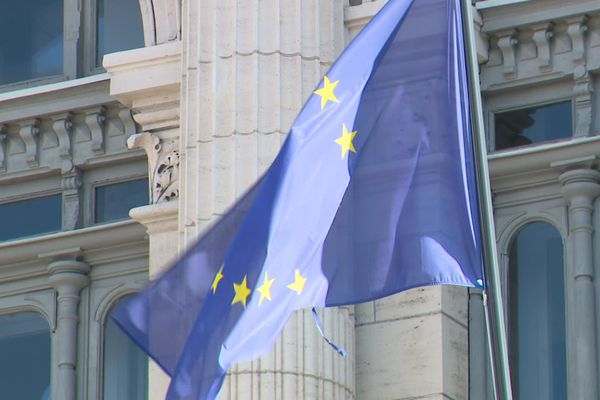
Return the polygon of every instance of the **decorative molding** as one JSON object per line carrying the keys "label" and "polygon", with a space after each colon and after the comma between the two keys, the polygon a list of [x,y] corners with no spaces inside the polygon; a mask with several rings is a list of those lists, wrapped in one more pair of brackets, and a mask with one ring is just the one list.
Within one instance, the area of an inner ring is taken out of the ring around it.
{"label": "decorative molding", "polygon": [[583,16],[578,16],[566,19],[567,25],[567,31],[572,43],[573,62],[578,65],[585,64],[585,35],[588,29],[587,22],[587,18],[584,14]]}
{"label": "decorative molding", "polygon": [[592,103],[593,85],[588,72],[583,65],[577,65],[574,70],[574,75],[575,83],[573,92],[574,94],[574,102],[575,136],[588,136],[591,134],[592,114]]}
{"label": "decorative molding", "polygon": [[86,111],[85,122],[88,128],[91,135],[92,145],[92,150],[97,154],[104,154],[104,131],[106,119],[106,110],[103,106],[98,108],[89,110]]}
{"label": "decorative molding", "polygon": [[[487,92],[544,84],[550,81],[568,80],[573,74],[576,82],[587,71],[594,74],[600,71],[600,59],[596,50],[600,43],[599,15],[594,14],[590,17],[585,13],[550,19],[535,19],[529,24],[515,24],[513,28],[507,28],[508,20],[504,21],[502,30],[490,29],[497,21],[486,20],[483,30],[491,36],[488,40],[490,49],[488,62],[481,67],[482,89]],[[503,60],[499,63],[500,53]]]}
{"label": "decorative molding", "polygon": [[518,43],[518,31],[513,29],[497,33],[498,39],[498,46],[502,53],[503,61],[503,74],[508,79],[515,79],[517,74],[516,51],[516,47]]}
{"label": "decorative molding", "polygon": [[121,108],[118,113],[118,119],[114,120],[119,122],[119,129],[116,133],[112,133],[111,134],[112,130],[108,132],[110,137],[111,136],[130,135],[135,133],[136,131],[135,121],[134,121],[131,110],[128,108]]}
{"label": "decorative molding", "polygon": [[179,106],[180,99],[181,71],[181,41],[172,41],[154,46],[106,55],[104,59],[104,66],[111,77],[110,86],[110,92],[111,96],[133,111],[135,121],[140,124],[142,130],[155,132],[179,127],[180,123]]}
{"label": "decorative molding", "polygon": [[172,201],[179,197],[178,179],[179,175],[179,161],[180,156],[178,150],[172,150],[161,159],[157,166],[155,173],[153,184],[154,194],[153,192],[154,202],[167,201]]}
{"label": "decorative molding", "polygon": [[175,200],[179,195],[178,178],[179,180],[179,152],[177,142],[173,141],[162,140],[157,136],[148,132],[133,135],[128,139],[127,144],[130,149],[137,148],[143,148],[147,154],[149,169],[149,173],[151,192],[151,202],[156,203]]}
{"label": "decorative molding", "polygon": [[19,131],[19,135],[23,141],[25,145],[26,160],[29,167],[37,167],[39,164],[39,153],[38,142],[40,129],[39,128],[40,119],[30,119],[21,122]]}
{"label": "decorative molding", "polygon": [[79,190],[82,184],[81,179],[81,172],[77,169],[71,169],[68,173],[64,174],[61,181],[63,202],[62,203],[63,214],[62,219],[63,230],[71,230],[80,227],[81,218],[80,195]]}
{"label": "decorative molding", "polygon": [[6,170],[6,159],[7,151],[6,144],[7,136],[6,131],[7,129],[5,125],[0,125],[0,172],[5,172]]}
{"label": "decorative molding", "polygon": [[554,35],[553,31],[554,27],[552,23],[545,23],[532,26],[533,32],[533,40],[537,48],[538,67],[541,72],[548,72],[552,70],[551,55],[551,43]]}
{"label": "decorative molding", "polygon": [[71,151],[71,134],[73,125],[72,120],[72,113],[68,112],[53,117],[53,130],[58,139],[59,156],[63,161],[62,172],[69,172],[73,167]]}

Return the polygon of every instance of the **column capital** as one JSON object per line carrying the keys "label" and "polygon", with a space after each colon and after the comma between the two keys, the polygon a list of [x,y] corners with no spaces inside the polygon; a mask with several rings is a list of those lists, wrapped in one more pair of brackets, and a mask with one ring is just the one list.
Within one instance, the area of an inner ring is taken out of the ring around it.
{"label": "column capital", "polygon": [[559,177],[559,181],[562,186],[562,190],[561,190],[567,201],[572,202],[577,199],[588,201],[591,203],[594,199],[600,195],[600,172],[593,169],[575,169],[562,173]]}
{"label": "column capital", "polygon": [[89,265],[81,261],[70,259],[65,260],[58,260],[51,262],[48,266],[48,271],[50,275],[49,281],[55,288],[68,286],[78,291],[87,286],[89,279],[87,275],[90,269]]}

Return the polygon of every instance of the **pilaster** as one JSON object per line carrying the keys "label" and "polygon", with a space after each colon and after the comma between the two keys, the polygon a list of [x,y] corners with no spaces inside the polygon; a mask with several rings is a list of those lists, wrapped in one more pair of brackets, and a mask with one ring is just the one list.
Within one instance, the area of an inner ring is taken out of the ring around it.
{"label": "pilaster", "polygon": [[[182,24],[182,65],[183,69],[181,110],[179,227],[181,247],[195,238],[209,225],[227,211],[270,166],[302,105],[311,93],[324,72],[330,67],[344,45],[343,0],[314,1],[272,0],[249,2],[231,0],[184,2]],[[309,311],[301,310],[292,316],[272,352],[252,362],[238,364],[232,368],[223,386],[221,399],[354,398],[354,358],[342,358],[321,339]],[[342,346],[353,349],[354,337],[352,307],[324,311],[325,333]]]}
{"label": "pilaster", "polygon": [[143,148],[148,156],[149,178],[151,190],[151,203],[176,200],[179,195],[179,145],[181,64],[181,42],[174,41],[156,46],[110,54],[104,58],[104,65],[111,77],[110,94],[120,102],[131,108],[134,120],[141,126],[143,133],[130,136],[127,143],[130,149]]}
{"label": "pilaster", "polygon": [[49,281],[56,291],[57,295],[57,322],[56,329],[53,335],[53,373],[55,377],[52,392],[52,398],[67,400],[76,400],[77,389],[76,384],[77,364],[77,330],[79,322],[78,306],[80,299],[80,291],[89,284],[88,274],[90,269],[86,263],[77,260],[77,255],[81,249],[72,249],[61,252],[57,252],[39,256],[52,260],[48,265]]}
{"label": "pilaster", "polygon": [[596,306],[594,283],[593,247],[592,236],[593,232],[592,217],[594,200],[600,195],[600,171],[580,168],[561,173],[559,180],[562,185],[562,192],[569,205],[569,239],[572,245],[572,269],[567,275],[569,280],[568,285],[573,285],[573,326],[569,328],[568,337],[573,338],[570,342],[570,360],[573,364],[573,373],[570,377],[570,383],[576,394],[575,399],[598,399],[597,357]]}
{"label": "pilaster", "polygon": [[[173,261],[177,255],[178,249],[176,245],[178,234],[177,225],[178,217],[178,202],[163,202],[146,206],[135,208],[130,211],[130,216],[137,221],[146,227],[149,240],[149,275],[150,279],[154,279],[160,275]],[[157,364],[151,361],[149,365],[149,400],[164,400],[169,383],[169,378]]]}

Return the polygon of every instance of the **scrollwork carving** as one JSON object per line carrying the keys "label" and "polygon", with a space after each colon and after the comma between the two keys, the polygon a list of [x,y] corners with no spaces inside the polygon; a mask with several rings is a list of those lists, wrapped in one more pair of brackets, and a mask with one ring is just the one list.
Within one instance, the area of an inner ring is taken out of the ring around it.
{"label": "scrollwork carving", "polygon": [[129,148],[143,148],[147,154],[151,189],[151,199],[152,203],[156,203],[166,201],[171,201],[179,197],[178,179],[179,175],[179,152],[177,148],[177,143],[173,141],[162,142],[159,137],[147,132],[138,134],[132,135],[127,142]]}
{"label": "scrollwork carving", "polygon": [[518,43],[518,31],[514,30],[510,30],[498,34],[498,46],[502,53],[503,59],[503,72],[506,78],[515,78],[517,73],[516,52],[516,47]]}
{"label": "scrollwork carving", "polygon": [[179,150],[174,150],[161,159],[156,169],[154,179],[152,183],[153,187],[153,194],[154,202],[169,201],[176,199],[179,195],[178,181],[179,169]]}
{"label": "scrollwork carving", "polygon": [[537,57],[539,62],[538,66],[541,71],[549,71],[552,69],[551,60],[551,50],[550,46],[552,39],[554,35],[553,30],[553,24],[548,23],[546,24],[541,24],[533,26],[534,33],[533,34],[533,39],[536,45],[537,49]]}

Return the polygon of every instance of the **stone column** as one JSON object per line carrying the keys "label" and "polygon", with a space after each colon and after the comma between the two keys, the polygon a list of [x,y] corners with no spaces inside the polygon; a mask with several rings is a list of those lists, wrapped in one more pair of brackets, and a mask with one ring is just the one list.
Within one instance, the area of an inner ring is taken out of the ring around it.
{"label": "stone column", "polygon": [[[266,0],[257,2],[233,0],[202,0],[182,3],[182,58],[181,105],[179,229],[181,248],[196,237],[227,210],[267,169],[275,157],[291,125],[303,104],[343,47],[344,34],[343,15],[345,3],[341,0]],[[271,352],[260,359],[234,366],[224,384],[221,399],[330,399],[354,398],[354,316],[351,308],[327,309],[323,316],[326,334],[342,346],[349,347],[350,358],[343,358],[327,345],[319,335],[309,310],[299,311],[292,316]]]}
{"label": "stone column", "polygon": [[[149,279],[155,279],[173,260],[177,254],[177,246],[172,245],[177,242],[177,228],[178,202],[162,202],[132,209],[129,215],[147,228],[149,240]],[[151,361],[149,367],[148,400],[161,400],[165,399],[166,392],[170,381],[168,376],[155,362]]]}
{"label": "stone column", "polygon": [[76,379],[77,342],[77,329],[79,321],[78,309],[81,289],[88,285],[89,279],[87,275],[90,267],[85,263],[71,259],[50,262],[48,269],[50,276],[49,280],[57,293],[57,321],[56,330],[54,334],[56,338],[53,357],[56,375],[52,391],[52,398],[64,400],[77,400]]}
{"label": "stone column", "polygon": [[[127,142],[130,149],[141,148],[145,150],[147,156],[150,187],[150,205],[133,209],[130,213],[131,217],[146,227],[149,240],[149,278],[154,280],[172,261],[179,252],[178,230],[179,212],[179,144],[181,64],[180,60],[181,42],[176,40],[158,45],[129,51],[109,54],[104,59],[104,65],[111,77],[111,95],[132,110],[134,119],[141,128],[142,132],[129,137]],[[156,363],[151,361],[149,365],[149,400],[164,400],[169,383],[169,378]],[[157,23],[163,23],[164,15],[157,15]]]}
{"label": "stone column", "polygon": [[576,169],[561,174],[559,178],[562,188],[562,192],[569,204],[569,238],[572,244],[572,269],[567,276],[571,279],[573,299],[573,322],[572,331],[568,333],[568,337],[573,338],[570,342],[573,365],[570,384],[574,387],[577,399],[598,399],[597,372],[596,317],[593,256],[592,235],[593,231],[592,216],[594,199],[600,194],[600,172],[589,169]]}

